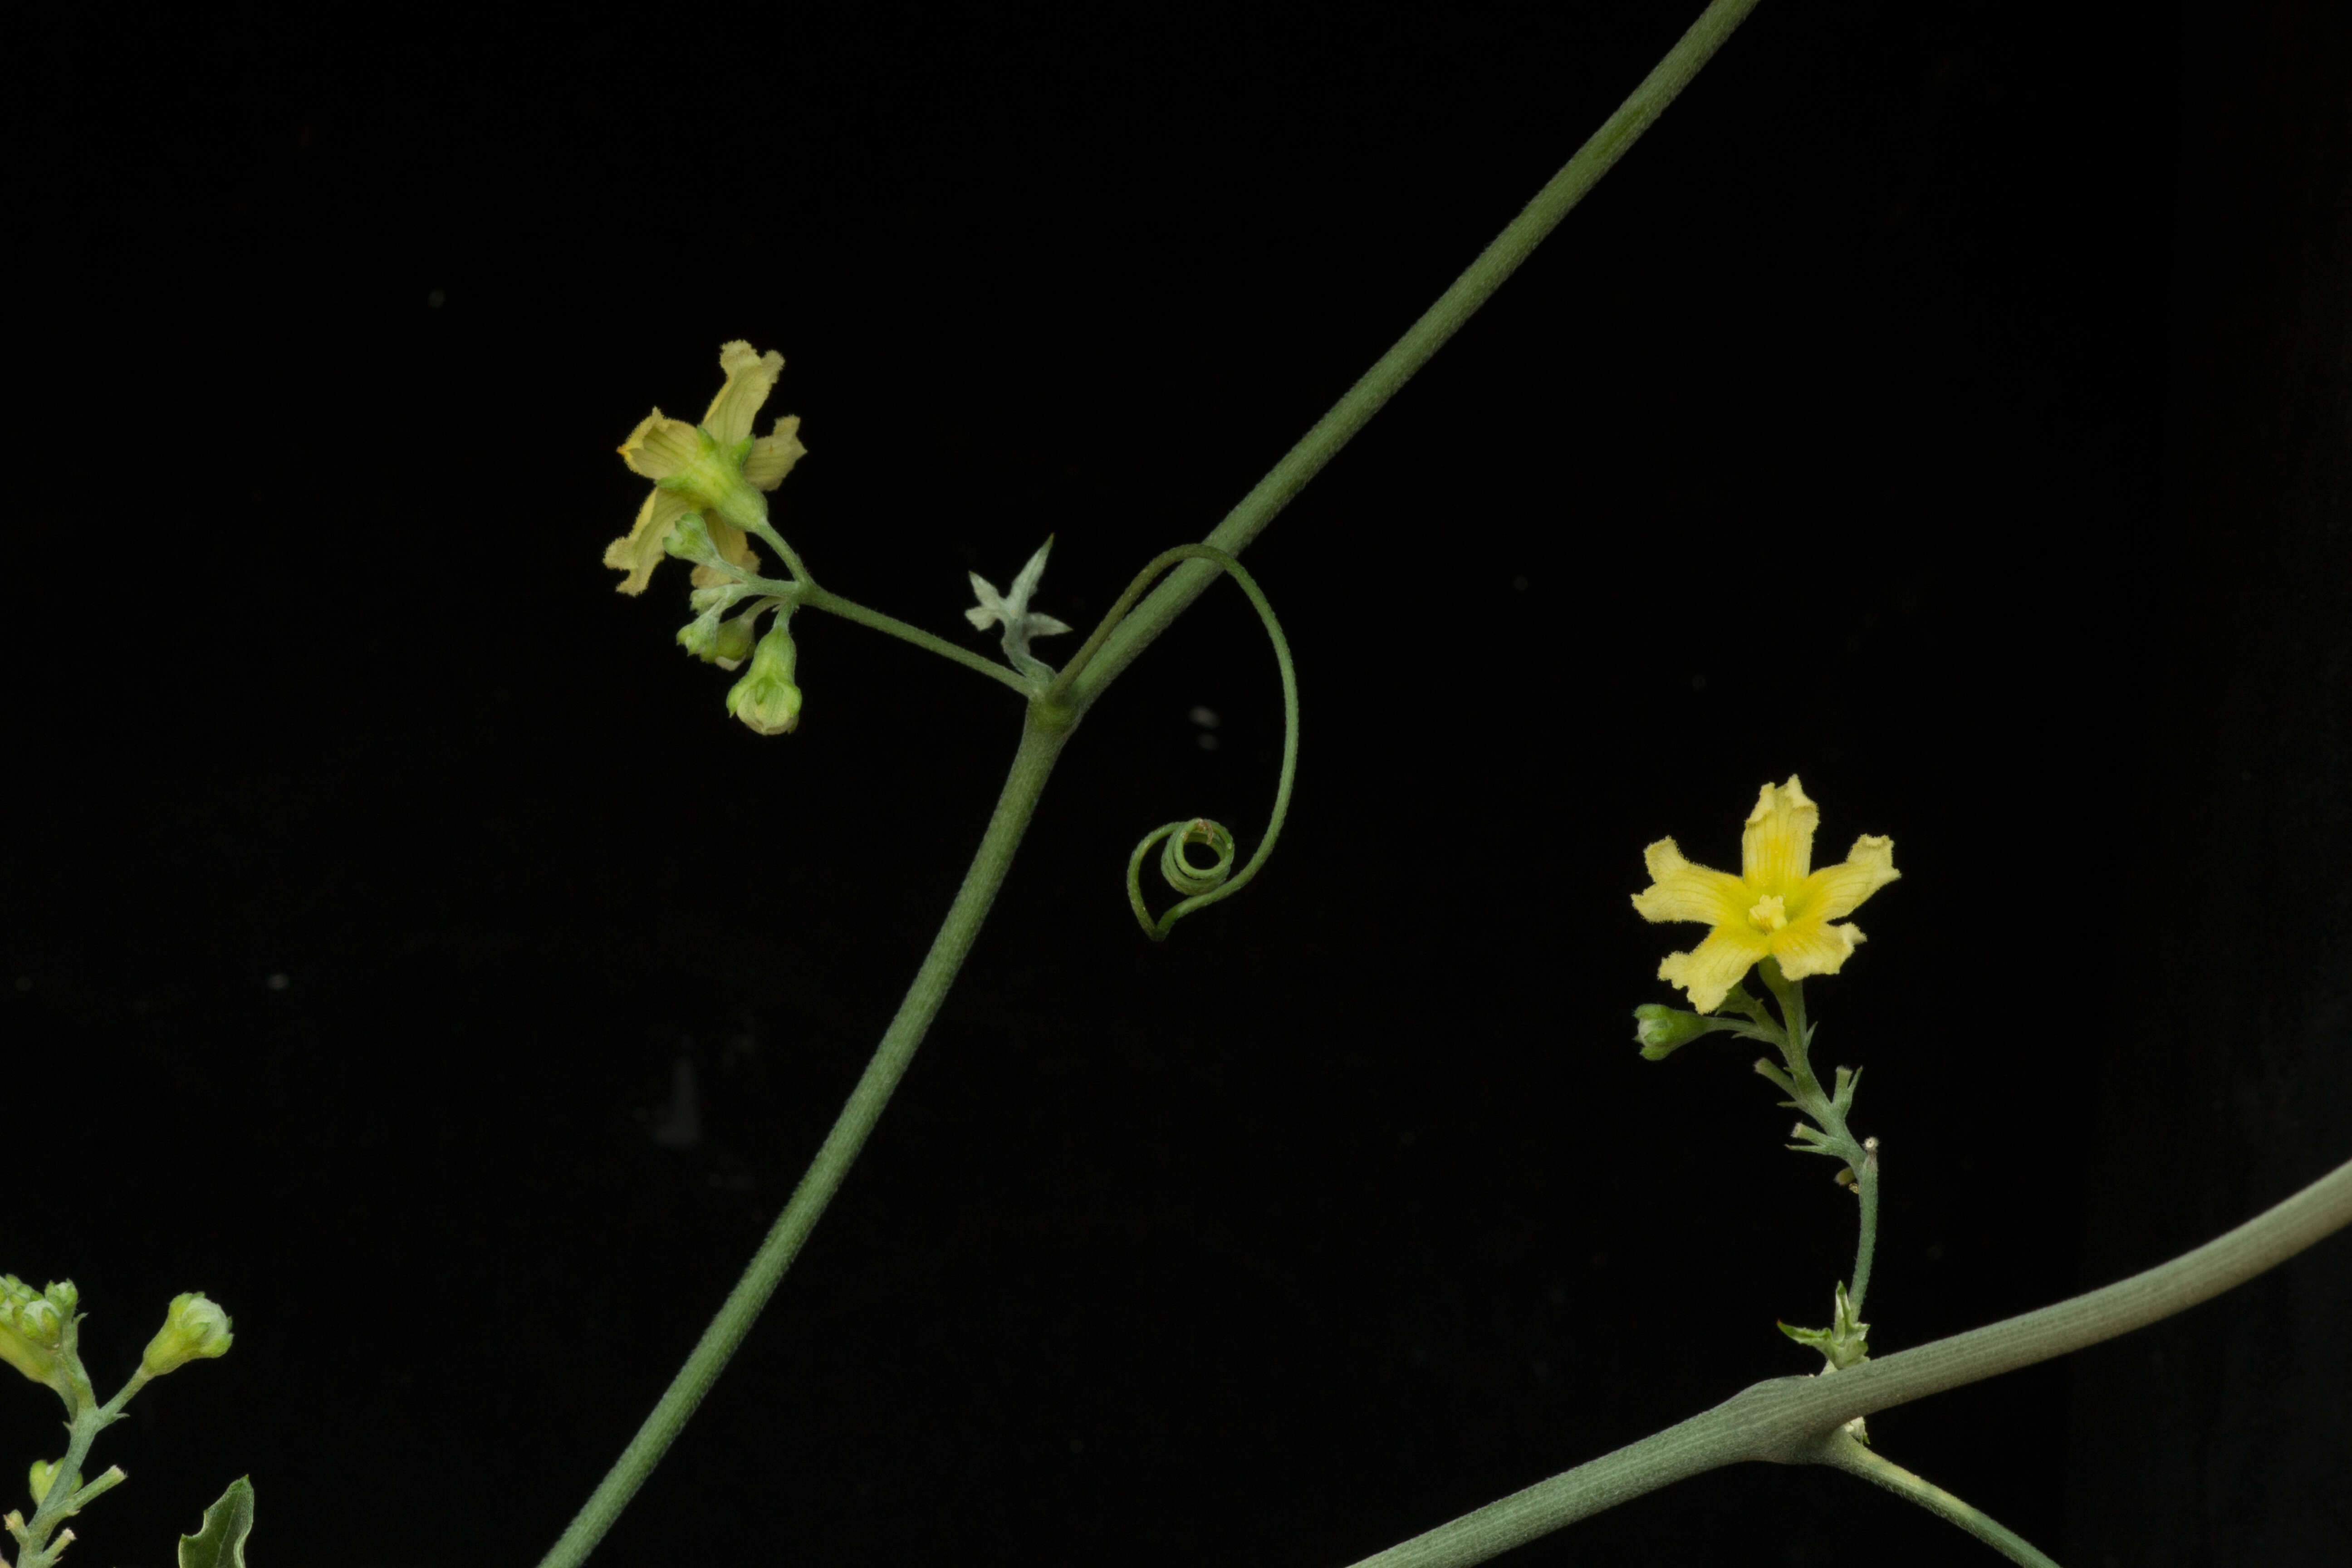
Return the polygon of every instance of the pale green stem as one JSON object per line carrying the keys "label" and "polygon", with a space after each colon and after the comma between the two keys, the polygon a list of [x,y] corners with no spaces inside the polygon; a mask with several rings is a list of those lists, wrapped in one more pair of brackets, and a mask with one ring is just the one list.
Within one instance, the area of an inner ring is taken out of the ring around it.
{"label": "pale green stem", "polygon": [[735,493],[722,499],[717,510],[730,523],[767,542],[774,550],[794,577],[814,590],[817,585],[799,556],[774,528],[769,518],[765,495],[741,482],[739,475]]}
{"label": "pale green stem", "polygon": [[97,1433],[118,1419],[130,1399],[150,1380],[142,1369],[135,1373],[112,1399],[100,1406],[79,1357],[77,1327],[68,1326],[64,1352],[77,1395],[68,1425],[68,1445],[46,1497],[24,1529],[22,1539],[27,1543],[17,1560],[16,1568],[46,1568],[58,1559],[62,1545],[49,1540],[50,1534],[64,1519],[126,1478],[117,1467],[75,1489],[70,1484],[85,1462]]}
{"label": "pale green stem", "polygon": [[[543,1568],[577,1563],[593,1548],[677,1435],[751,1325],[848,1166],[921,1038],[1001,882],[1055,756],[1075,720],[1206,587],[1222,567],[1188,563],[1122,623],[1062,703],[1031,706],[1020,752],[982,847],[921,973],[816,1161],[715,1321],[631,1444],[543,1561]],[[1438,300],[1235,508],[1204,542],[1237,555],[1497,288],[1668,105],[1758,1],[1713,0],[1700,18],[1602,127]],[[1007,672],[918,629],[869,611],[849,616],[1005,679]],[[762,515],[753,531],[774,548],[800,582],[803,602],[849,613],[822,590]]]}
{"label": "pale green stem", "polygon": [[805,580],[787,582],[771,579],[747,571],[714,553],[695,560],[734,579],[734,587],[727,591],[740,598],[759,595],[772,606],[817,608],[901,639],[969,667],[1005,685],[1026,699],[1036,695],[1039,684],[981,655]]}
{"label": "pale green stem", "polygon": [[1878,1220],[1878,1165],[1876,1150],[1865,1146],[1861,1161],[1854,1165],[1860,1219],[1856,1256],[1848,1298],[1853,1317],[1861,1321],[1865,1293],[1871,1279]]}
{"label": "pale green stem", "polygon": [[630,1444],[542,1562],[542,1568],[578,1563],[593,1550],[677,1436],[753,1323],[846,1174],[932,1022],[993,902],[1070,727],[1044,719],[1034,707],[992,818],[961,886],[903,1003],[825,1141],[733,1290]]}
{"label": "pale green stem", "polygon": [[1878,1171],[1875,1147],[1856,1140],[1832,1096],[1823,1091],[1811,1067],[1802,982],[1784,979],[1774,958],[1766,957],[1757,971],[1781,1007],[1784,1023],[1780,1044],[1788,1068],[1790,1092],[1801,1107],[1827,1134],[1853,1172],[1860,1213],[1856,1256],[1848,1298],[1852,1317],[1861,1321],[1874,1262],[1878,1215]]}
{"label": "pale green stem", "polygon": [[[1208,535],[1204,542],[1237,555],[1488,299],[1661,114],[1754,7],[1758,0],[1715,0],[1618,109],[1438,299]],[[1072,696],[1080,708],[1133,661],[1215,577],[1218,569],[1205,563],[1181,566],[1118,629]]]}
{"label": "pale green stem", "polygon": [[1003,683],[1026,699],[1036,695],[1036,684],[1010,668],[911,625],[813,584],[804,584],[800,605],[830,613],[887,634],[964,665]]}
{"label": "pale green stem", "polygon": [[1357,1568],[1451,1568],[1481,1563],[1515,1545],[1691,1475],[1739,1461],[1822,1463],[1821,1447],[1836,1429],[1852,1419],[2064,1354],[2180,1312],[2264,1272],[2352,1221],[2352,1163],[2348,1163],[2268,1211],[2184,1256],[2098,1290],[1980,1329],[1872,1360],[1832,1375],[1775,1379],[1750,1386],[1722,1405],[1637,1443],[1586,1463],[1366,1559]]}
{"label": "pale green stem", "polygon": [[2060,1568],[2057,1563],[2021,1537],[1969,1504],[1880,1456],[1841,1427],[1822,1444],[1817,1461],[1863,1478],[1949,1521],[2025,1568]]}

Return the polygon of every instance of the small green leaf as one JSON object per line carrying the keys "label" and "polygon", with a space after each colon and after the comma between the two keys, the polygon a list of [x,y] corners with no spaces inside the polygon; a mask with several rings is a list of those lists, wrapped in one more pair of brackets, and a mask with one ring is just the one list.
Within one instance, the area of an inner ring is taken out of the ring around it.
{"label": "small green leaf", "polygon": [[178,1555],[179,1568],[245,1568],[244,1543],[252,1528],[254,1504],[249,1478],[239,1478],[206,1512],[198,1534],[181,1537]]}

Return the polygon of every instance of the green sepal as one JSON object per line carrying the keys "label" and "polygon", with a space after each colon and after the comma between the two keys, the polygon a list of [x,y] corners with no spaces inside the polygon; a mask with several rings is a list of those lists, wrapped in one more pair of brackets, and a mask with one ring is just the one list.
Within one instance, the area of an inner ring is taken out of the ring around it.
{"label": "green sepal", "polygon": [[233,1482],[218,1501],[207,1509],[197,1535],[181,1537],[178,1551],[179,1568],[245,1568],[244,1544],[253,1526],[254,1500],[248,1476]]}
{"label": "green sepal", "polygon": [[1826,1330],[1796,1328],[1782,1322],[1776,1324],[1786,1336],[1822,1352],[1828,1363],[1827,1372],[1836,1372],[1868,1361],[1866,1339],[1869,1325],[1855,1321],[1845,1283],[1841,1281],[1836,1288],[1833,1326]]}
{"label": "green sepal", "polygon": [[1850,1110],[1862,1069],[1839,1067],[1835,1070],[1832,1107],[1843,1116]]}
{"label": "green sepal", "polygon": [[1779,1031],[1764,1010],[1761,1001],[1745,990],[1744,984],[1735,983],[1723,1002],[1718,1005],[1717,1012],[1734,1012],[1745,1015],[1758,1026],[1777,1038]]}

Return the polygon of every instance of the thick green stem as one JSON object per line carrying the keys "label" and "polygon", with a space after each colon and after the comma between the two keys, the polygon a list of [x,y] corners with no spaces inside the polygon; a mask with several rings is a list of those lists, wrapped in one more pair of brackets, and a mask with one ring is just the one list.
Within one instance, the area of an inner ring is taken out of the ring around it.
{"label": "thick green stem", "polygon": [[1941,1516],[2026,1568],[2060,1568],[2054,1561],[1978,1509],[1879,1455],[1841,1428],[1822,1443],[1817,1461],[1854,1474]]}
{"label": "thick green stem", "polygon": [[1366,1559],[1358,1568],[1450,1568],[1481,1563],[1534,1536],[1706,1469],[1745,1460],[1791,1463],[1823,1462],[1822,1446],[1840,1426],[1854,1418],[2078,1350],[2186,1310],[2250,1279],[2352,1222],[2352,1163],[2348,1163],[2259,1216],[2179,1258],[2081,1297],[1824,1376],[1780,1378],[1752,1385],[1719,1406]]}
{"label": "thick green stem", "polygon": [[845,1176],[930,1026],[1001,887],[1070,727],[1033,709],[992,819],[961,888],[903,1003],[816,1156],[733,1290],[630,1444],[543,1560],[542,1568],[566,1568],[582,1561],[599,1542],[677,1436],[751,1326]]}
{"label": "thick green stem", "polygon": [[[1660,115],[1753,9],[1758,0],[1715,0],[1620,107],[1440,297],[1206,537],[1205,543],[1237,555],[1486,300]],[[1139,655],[1214,580],[1218,568],[1196,562],[1179,568],[1118,626],[1072,695],[1080,709]]]}

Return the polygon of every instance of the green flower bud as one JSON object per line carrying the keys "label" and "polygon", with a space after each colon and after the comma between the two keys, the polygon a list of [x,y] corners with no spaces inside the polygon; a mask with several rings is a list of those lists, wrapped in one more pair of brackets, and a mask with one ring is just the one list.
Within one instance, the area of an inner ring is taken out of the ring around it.
{"label": "green flower bud", "polygon": [[796,667],[796,647],[790,637],[785,620],[782,616],[752,652],[751,668],[728,693],[726,708],[760,734],[770,735],[789,732],[797,726],[803,695],[792,679]]}
{"label": "green flower bud", "polygon": [[754,652],[755,637],[754,616],[747,615],[719,624],[713,645],[712,660],[730,671],[737,668]]}
{"label": "green flower bud", "polygon": [[680,517],[674,529],[662,543],[664,551],[672,557],[706,564],[718,558],[718,551],[700,512],[689,510]]}
{"label": "green flower bud", "polygon": [[[58,1462],[37,1459],[30,1466],[29,1485],[30,1494],[37,1507],[44,1501],[50,1488],[58,1477],[61,1461]],[[81,1477],[77,1473],[68,1480],[67,1489],[69,1496],[80,1488]]]}
{"label": "green flower bud", "polygon": [[1661,1060],[1681,1046],[1727,1026],[1700,1015],[1655,1003],[1643,1005],[1633,1010],[1637,1022],[1637,1040],[1646,1059]]}
{"label": "green flower bud", "polygon": [[70,1283],[53,1284],[46,1294],[36,1294],[29,1286],[13,1276],[0,1276],[0,1358],[29,1379],[51,1387],[70,1399],[70,1385],[61,1352],[78,1294]]}
{"label": "green flower bud", "polygon": [[681,646],[706,663],[716,663],[730,671],[739,668],[754,651],[756,611],[721,621],[719,609],[712,608],[681,629],[677,637]]}
{"label": "green flower bud", "polygon": [[194,1359],[216,1357],[226,1353],[232,1344],[231,1320],[222,1309],[199,1293],[184,1293],[172,1300],[164,1325],[145,1349],[140,1372],[148,1378],[163,1375]]}

